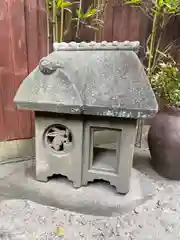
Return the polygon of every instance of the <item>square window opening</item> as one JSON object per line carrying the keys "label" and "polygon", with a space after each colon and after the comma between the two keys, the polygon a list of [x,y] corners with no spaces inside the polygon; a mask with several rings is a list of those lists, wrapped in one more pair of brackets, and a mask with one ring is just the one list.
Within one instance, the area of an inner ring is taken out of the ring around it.
{"label": "square window opening", "polygon": [[92,127],[94,128],[91,128],[91,160],[92,164],[91,169],[98,171],[111,172],[116,173],[118,172],[119,160],[120,147],[121,133],[122,130],[102,128],[99,127],[97,128]]}

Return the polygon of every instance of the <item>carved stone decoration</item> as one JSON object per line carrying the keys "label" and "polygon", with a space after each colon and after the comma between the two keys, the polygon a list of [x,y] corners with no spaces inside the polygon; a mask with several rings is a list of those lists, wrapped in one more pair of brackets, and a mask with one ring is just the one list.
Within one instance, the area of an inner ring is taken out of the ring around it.
{"label": "carved stone decoration", "polygon": [[62,64],[57,63],[53,63],[53,62],[48,60],[44,58],[42,59],[41,59],[39,64],[39,68],[42,73],[46,75],[49,75],[56,71],[57,68],[63,68]]}
{"label": "carved stone decoration", "polygon": [[47,147],[51,149],[51,150],[56,152],[57,153],[65,153],[69,152],[72,148],[72,135],[69,129],[68,130],[65,126],[59,125],[53,125],[49,127],[45,130],[44,137],[45,147]]}

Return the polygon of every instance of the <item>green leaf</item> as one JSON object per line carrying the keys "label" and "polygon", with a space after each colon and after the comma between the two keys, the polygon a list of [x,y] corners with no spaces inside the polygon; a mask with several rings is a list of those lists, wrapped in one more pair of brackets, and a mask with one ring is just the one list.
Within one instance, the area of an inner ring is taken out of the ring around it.
{"label": "green leaf", "polygon": [[57,6],[57,8],[61,8],[61,7],[63,0],[57,0],[56,8]]}
{"label": "green leaf", "polygon": [[76,11],[78,18],[81,19],[83,15],[81,7],[80,9],[79,7]]}
{"label": "green leaf", "polygon": [[151,9],[152,12],[156,14],[162,14],[160,12],[154,9]]}
{"label": "green leaf", "polygon": [[62,6],[63,8],[66,7],[71,6],[73,4],[70,2],[63,2]]}
{"label": "green leaf", "polygon": [[97,9],[95,8],[89,8],[85,14],[83,14],[82,18],[85,19],[90,17],[97,13]]}
{"label": "green leaf", "polygon": [[56,6],[58,9],[61,8],[67,7],[72,5],[72,3],[68,1],[58,0]]}
{"label": "green leaf", "polygon": [[141,0],[132,0],[124,2],[125,5],[138,4],[139,4],[143,1]]}
{"label": "green leaf", "polygon": [[157,7],[160,8],[164,5],[164,0],[158,0],[156,3]]}
{"label": "green leaf", "polygon": [[61,237],[63,237],[65,233],[64,230],[64,228],[62,227],[57,227],[55,230],[55,235]]}

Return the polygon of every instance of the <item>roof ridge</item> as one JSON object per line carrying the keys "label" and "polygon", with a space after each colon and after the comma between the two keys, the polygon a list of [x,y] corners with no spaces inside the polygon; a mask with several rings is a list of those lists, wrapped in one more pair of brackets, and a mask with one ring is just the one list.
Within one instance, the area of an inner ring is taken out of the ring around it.
{"label": "roof ridge", "polygon": [[85,42],[83,41],[79,43],[75,42],[68,42],[70,43],[64,42],[60,42],[62,43],[55,42],[53,45],[54,52],[55,51],[77,51],[83,50],[81,51],[89,50],[93,51],[94,50],[125,50],[138,51],[140,46],[140,42],[138,41],[128,41],[120,42],[116,41],[110,42],[105,41],[99,42],[92,41],[90,42]]}

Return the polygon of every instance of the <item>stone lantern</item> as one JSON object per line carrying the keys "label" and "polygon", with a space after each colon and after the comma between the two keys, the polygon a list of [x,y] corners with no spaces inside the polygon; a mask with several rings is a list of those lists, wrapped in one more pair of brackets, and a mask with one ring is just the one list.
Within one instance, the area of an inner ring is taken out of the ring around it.
{"label": "stone lantern", "polygon": [[[79,43],[72,42],[70,43],[59,43],[55,44],[55,51],[42,59],[37,67],[22,83],[18,90],[14,100],[19,108],[35,111],[35,118],[36,166],[36,179],[40,181],[47,181],[49,176],[56,174],[60,174],[68,177],[73,183],[74,187],[80,187],[96,179],[102,179],[110,182],[110,184],[116,187],[117,192],[126,194],[129,190],[129,183],[132,165],[136,132],[137,119],[153,117],[157,110],[157,103],[153,92],[149,83],[143,67],[136,53],[139,47],[139,42],[117,42],[109,43],[105,42],[97,43],[94,42],[88,43],[83,42]],[[105,146],[98,145],[96,142],[98,135],[102,134],[106,131],[111,132],[115,140],[113,149]]]}

